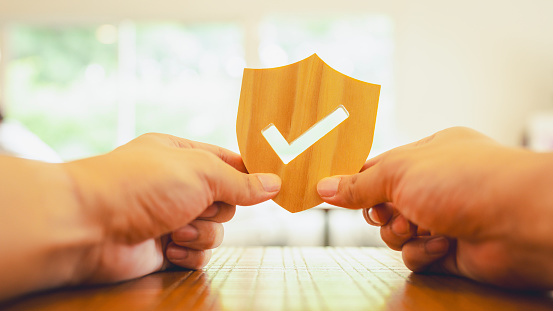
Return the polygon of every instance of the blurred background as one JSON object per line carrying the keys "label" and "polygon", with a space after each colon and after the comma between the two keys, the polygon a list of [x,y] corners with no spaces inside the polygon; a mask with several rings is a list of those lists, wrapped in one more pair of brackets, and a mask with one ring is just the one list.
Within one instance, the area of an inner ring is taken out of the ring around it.
{"label": "blurred background", "polygon": [[[38,1],[20,0],[0,0],[0,135],[0,152],[47,161],[66,161],[104,153],[145,132],[161,132],[219,145],[238,152],[235,125],[243,69],[281,66],[295,62],[316,53],[334,69],[360,80],[382,85],[375,136],[371,156],[451,126],[470,126],[507,145],[522,145],[541,151],[553,150],[553,0],[382,1],[370,0],[314,1],[310,0],[255,1],[99,0],[95,1],[55,0]],[[380,245],[379,230],[366,225],[360,212],[322,207],[291,215],[271,201],[252,207],[239,207],[235,219],[226,225],[225,245]]]}

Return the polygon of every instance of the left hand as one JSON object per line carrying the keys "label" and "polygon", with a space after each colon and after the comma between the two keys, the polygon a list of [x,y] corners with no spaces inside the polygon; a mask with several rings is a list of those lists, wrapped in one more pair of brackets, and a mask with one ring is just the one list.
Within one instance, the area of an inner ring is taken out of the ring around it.
{"label": "left hand", "polygon": [[75,283],[94,283],[113,282],[137,277],[166,268],[171,264],[192,269],[200,269],[209,261],[211,249],[218,246],[222,241],[223,231],[222,223],[231,219],[235,212],[235,205],[252,205],[273,198],[280,190],[280,179],[274,174],[247,174],[240,156],[228,150],[211,145],[191,141],[168,135],[146,134],[105,155],[67,163],[67,169],[73,177],[84,214],[92,221],[97,223],[101,233],[101,242],[92,246],[86,260],[82,262]]}

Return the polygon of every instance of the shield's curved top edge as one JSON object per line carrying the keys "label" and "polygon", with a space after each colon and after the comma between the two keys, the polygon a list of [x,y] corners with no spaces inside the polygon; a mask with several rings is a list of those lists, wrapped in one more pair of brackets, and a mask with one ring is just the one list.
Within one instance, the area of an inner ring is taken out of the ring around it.
{"label": "shield's curved top edge", "polygon": [[287,68],[292,66],[296,66],[311,59],[312,59],[317,62],[320,62],[325,66],[339,74],[350,79],[366,84],[370,84],[373,85],[381,87],[380,86],[380,85],[364,81],[347,75],[333,68],[329,65],[323,60],[315,53],[310,56],[306,58],[293,63],[281,66],[274,67],[268,68],[244,68],[244,71],[256,71],[271,70],[275,70]]}

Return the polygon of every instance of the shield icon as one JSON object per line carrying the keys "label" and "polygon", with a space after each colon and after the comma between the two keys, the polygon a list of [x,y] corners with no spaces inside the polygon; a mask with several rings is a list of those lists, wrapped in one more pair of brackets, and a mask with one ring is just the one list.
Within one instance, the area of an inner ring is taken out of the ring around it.
{"label": "shield icon", "polygon": [[371,149],[380,91],[380,85],[372,84],[351,78],[333,69],[321,60],[317,55],[313,55],[303,60],[286,66],[267,69],[244,69],[236,127],[239,149],[246,167],[250,173],[274,173],[280,176],[282,180],[281,190],[274,200],[280,206],[293,213],[309,209],[323,202],[316,191],[316,185],[322,178],[334,175],[351,174],[358,172],[366,160]]}

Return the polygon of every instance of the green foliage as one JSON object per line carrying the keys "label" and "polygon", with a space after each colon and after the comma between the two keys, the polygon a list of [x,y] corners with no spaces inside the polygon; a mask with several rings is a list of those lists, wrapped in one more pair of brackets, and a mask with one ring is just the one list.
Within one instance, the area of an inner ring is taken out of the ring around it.
{"label": "green foliage", "polygon": [[17,25],[13,27],[10,36],[11,58],[8,68],[7,95],[8,116],[21,122],[55,150],[66,160],[106,152],[115,146],[116,124],[116,107],[113,100],[113,96],[101,99],[104,85],[92,85],[85,80],[86,68],[93,63],[103,67],[107,77],[115,73],[117,64],[117,50],[115,45],[106,45],[99,43],[95,37],[95,27],[53,27]]}
{"label": "green foliage", "polygon": [[117,63],[117,51],[115,45],[109,45],[99,44],[95,37],[95,27],[63,27],[23,26],[15,26],[11,34],[12,60],[17,61],[31,62],[34,69],[30,82],[36,86],[48,84],[66,88],[70,86],[82,76],[84,67],[92,63],[100,64],[111,71],[115,70]]}

